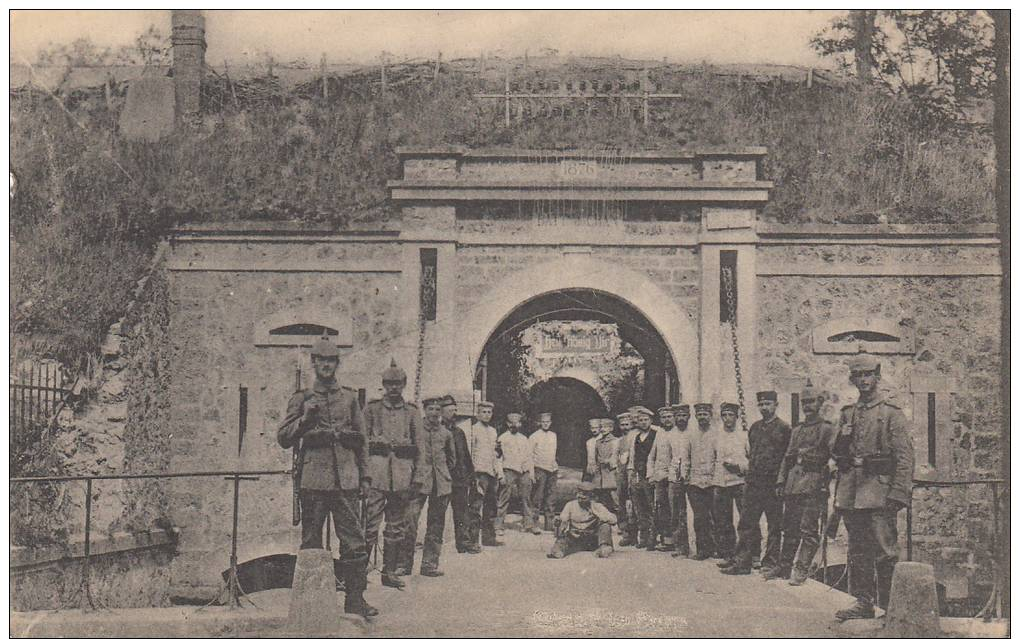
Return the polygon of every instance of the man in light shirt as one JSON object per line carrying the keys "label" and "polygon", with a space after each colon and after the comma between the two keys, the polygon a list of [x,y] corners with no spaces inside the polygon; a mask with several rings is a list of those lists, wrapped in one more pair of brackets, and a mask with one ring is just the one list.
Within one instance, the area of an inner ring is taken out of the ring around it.
{"label": "man in light shirt", "polygon": [[690,416],[690,406],[686,404],[677,404],[672,407],[674,411],[674,428],[669,432],[671,458],[669,466],[669,496],[671,507],[671,517],[670,528],[673,532],[675,550],[671,553],[673,557],[688,557],[690,553],[687,513],[687,486],[690,480],[691,442],[688,427]]}
{"label": "man in light shirt", "polygon": [[606,507],[592,499],[593,485],[589,482],[583,482],[578,486],[576,499],[567,503],[557,519],[556,541],[546,557],[553,559],[560,559],[573,552],[581,550],[595,551],[597,557],[604,558],[610,557],[613,551],[611,529],[618,519]]}
{"label": "man in light shirt", "polygon": [[552,500],[556,484],[558,468],[556,459],[557,447],[557,434],[551,430],[552,424],[552,413],[540,413],[539,418],[539,429],[532,434],[529,439],[532,449],[532,464],[534,471],[534,479],[531,503],[533,507],[534,519],[533,530],[538,531],[538,516],[540,512],[544,515],[543,529],[553,531],[554,506]]}
{"label": "man in light shirt", "polygon": [[534,520],[531,505],[531,497],[533,482],[533,457],[529,439],[521,431],[523,416],[519,413],[509,413],[506,417],[507,430],[500,434],[497,441],[502,452],[502,466],[504,479],[500,486],[496,525],[497,533],[504,528],[505,519],[512,495],[516,493],[521,502],[522,512],[522,529],[526,532],[540,533],[534,526]]}
{"label": "man in light shirt", "polygon": [[[715,467],[715,493],[713,505],[713,520],[715,527],[715,535],[719,553],[726,560],[732,559],[736,552],[736,532],[734,522],[735,507],[739,502],[744,489],[746,472],[748,467],[747,433],[737,427],[737,417],[739,413],[739,405],[731,402],[723,402],[719,408],[723,426],[717,433],[716,440],[717,463]],[[726,561],[729,565],[722,569],[727,571],[731,569],[733,561]]]}
{"label": "man in light shirt", "polygon": [[713,483],[715,479],[716,453],[716,433],[712,426],[713,404],[706,402],[699,402],[694,407],[698,428],[690,437],[691,449],[690,469],[687,492],[693,514],[693,521],[697,551],[693,559],[704,560],[717,556],[712,507],[713,503]]}
{"label": "man in light shirt", "polygon": [[478,546],[480,536],[482,546],[501,546],[502,542],[496,541],[495,520],[497,513],[497,494],[498,482],[502,474],[499,460],[496,452],[497,432],[491,424],[494,406],[491,402],[483,401],[478,404],[475,418],[462,422],[459,426],[465,433],[475,473],[475,487],[470,499],[468,537],[471,546]]}

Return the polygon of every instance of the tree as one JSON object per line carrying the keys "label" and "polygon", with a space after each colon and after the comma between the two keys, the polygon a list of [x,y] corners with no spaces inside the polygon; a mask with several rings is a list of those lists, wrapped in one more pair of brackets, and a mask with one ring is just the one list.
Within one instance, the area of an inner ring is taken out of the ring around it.
{"label": "tree", "polygon": [[854,10],[847,15],[836,18],[827,28],[813,38],[812,45],[821,55],[835,58],[840,65],[849,71],[852,57],[858,77],[865,82],[873,75],[892,91],[925,96],[951,101],[955,107],[964,99],[989,96],[994,63],[992,52],[993,25],[988,14],[972,10],[884,10],[880,11]]}

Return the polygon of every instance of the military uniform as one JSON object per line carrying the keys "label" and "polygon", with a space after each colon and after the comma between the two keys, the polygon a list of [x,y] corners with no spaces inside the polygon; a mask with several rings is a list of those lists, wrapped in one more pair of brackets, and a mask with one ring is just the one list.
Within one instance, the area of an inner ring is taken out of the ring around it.
{"label": "military uniform", "polygon": [[480,537],[482,545],[494,546],[499,544],[496,539],[495,520],[497,515],[498,481],[501,474],[500,462],[497,457],[496,448],[497,436],[496,429],[475,419],[463,421],[459,426],[465,433],[475,473],[475,482],[469,505],[467,534],[471,545],[478,546]]}
{"label": "military uniform", "polygon": [[394,579],[405,548],[411,484],[415,461],[419,453],[417,440],[421,426],[419,410],[416,405],[401,399],[396,402],[384,397],[369,402],[364,411],[369,443],[369,473],[372,479],[372,487],[367,498],[367,537],[370,552],[378,541],[379,531],[385,517],[385,527],[383,531],[383,578],[390,581]]}
{"label": "military uniform", "polygon": [[585,468],[582,474],[582,481],[591,481],[593,477],[597,442],[600,436],[599,431],[601,427],[599,418],[588,419],[590,430],[594,433],[593,436],[586,440],[585,444],[586,454]]}
{"label": "military uniform", "polygon": [[612,420],[601,420],[603,425],[603,431],[596,440],[594,448],[594,457],[592,465],[592,482],[594,498],[611,512],[618,513],[618,507],[615,497],[617,487],[616,474],[616,469],[618,461],[618,446],[619,440],[613,436],[611,429],[606,426],[612,426]]}
{"label": "military uniform", "polygon": [[[339,540],[339,575],[344,579],[346,592],[345,610],[370,617],[378,612],[366,603],[362,596],[366,586],[366,572],[369,554],[361,521],[360,496],[363,481],[368,479],[366,448],[367,433],[356,391],[339,385],[335,379],[327,380],[317,379],[311,388],[295,392],[288,402],[286,415],[277,432],[278,443],[284,448],[299,447],[297,469],[301,511],[301,549],[323,548],[322,530],[327,516],[332,515],[333,525]],[[312,357],[339,358],[338,350],[325,339],[313,347]]]}
{"label": "military uniform", "polygon": [[[751,566],[752,558],[760,555],[761,545],[760,519],[764,513],[767,521],[767,535],[766,550],[762,560],[763,569],[773,568],[779,564],[782,539],[783,502],[776,492],[777,479],[783,459],[789,445],[791,430],[789,425],[777,415],[768,420],[762,419],[754,422],[747,433],[748,445],[748,464],[744,492],[740,503],[739,544],[736,562],[745,568]],[[777,400],[777,394],[773,391],[758,392],[758,399]]]}
{"label": "military uniform", "polygon": [[[558,465],[556,460],[557,446],[557,435],[551,429],[547,431],[540,428],[529,436],[532,453],[532,463],[534,470],[534,480],[532,498],[531,502],[534,510],[534,528],[538,529],[538,517],[541,513],[544,517],[544,529],[553,530],[552,521],[555,515],[553,500],[558,471]],[[542,414],[540,419],[546,416],[552,417],[548,414]]]}
{"label": "military uniform", "polygon": [[[881,607],[886,608],[893,571],[898,558],[897,511],[910,503],[915,459],[912,443],[905,416],[899,405],[877,388],[871,397],[841,408],[839,429],[833,455],[839,470],[834,505],[841,513],[848,532],[849,574],[851,593],[865,609],[876,602]],[[878,360],[867,355],[854,358],[850,365],[851,373],[879,369]]]}
{"label": "military uniform", "polygon": [[[810,565],[820,542],[820,528],[824,519],[829,493],[830,478],[828,465],[837,430],[834,424],[815,415],[813,419],[805,419],[792,430],[790,442],[779,472],[778,483],[782,488],[784,500],[783,536],[780,569],[782,574],[791,574],[795,581],[802,582],[809,573]],[[822,397],[810,386],[801,391],[801,401],[813,401]]]}
{"label": "military uniform", "polygon": [[[444,424],[451,434],[455,448],[456,462],[451,469],[451,502],[453,514],[455,545],[458,552],[468,552],[470,545],[467,532],[467,521],[469,501],[474,481],[474,468],[472,464],[468,443],[464,433],[452,419]],[[453,402],[453,397],[446,397],[443,402]]]}
{"label": "military uniform", "polygon": [[[413,559],[419,519],[427,500],[428,504],[426,530],[420,571],[422,575],[434,577],[443,575],[438,568],[442,548],[446,514],[452,490],[452,481],[451,469],[457,467],[457,454],[452,434],[438,420],[434,425],[424,421],[418,438],[419,454],[415,465],[412,485],[414,489],[409,508],[409,529],[405,549],[409,556],[404,563],[409,573],[413,567]],[[425,407],[433,402],[438,404],[443,400],[437,397],[424,400]]]}

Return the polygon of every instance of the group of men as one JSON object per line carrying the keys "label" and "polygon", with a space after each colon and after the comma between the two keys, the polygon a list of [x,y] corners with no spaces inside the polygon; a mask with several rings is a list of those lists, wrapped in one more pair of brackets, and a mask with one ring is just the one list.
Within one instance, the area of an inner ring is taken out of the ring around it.
{"label": "group of men", "polygon": [[552,498],[557,476],[556,454],[557,440],[550,413],[539,416],[539,429],[528,438],[520,432],[521,414],[507,415],[507,431],[499,435],[492,423],[494,404],[480,401],[474,417],[458,420],[457,405],[452,395],[424,399],[423,411],[403,398],[407,375],[394,361],[382,375],[383,397],[370,401],[362,410],[355,390],[338,384],[339,349],[325,338],[315,344],[310,353],[316,380],[310,388],[295,392],[276,436],[281,447],[298,449],[295,480],[299,493],[302,550],[323,548],[323,526],[330,515],[340,544],[336,578],[344,584],[346,612],[372,618],[379,611],[364,600],[369,564],[382,531],[381,585],[403,589],[402,576],[412,574],[421,513],[427,508],[420,574],[427,577],[443,577],[439,566],[447,510],[452,503],[456,551],[477,555],[483,546],[500,546],[499,536],[513,491],[519,495],[524,511],[524,529],[540,535],[539,514],[545,514],[544,529],[553,526]]}
{"label": "group of men", "polygon": [[[860,354],[849,361],[850,381],[859,391],[859,401],[842,408],[838,426],[822,418],[825,394],[808,382],[799,395],[803,419],[793,428],[776,415],[778,394],[770,390],[757,392],[757,405],[762,417],[746,431],[736,426],[741,408],[731,401],[719,405],[720,426],[715,425],[713,403],[694,403],[695,426],[690,428],[691,406],[679,404],[659,408],[657,426],[650,409],[638,405],[617,416],[618,436],[612,419],[591,419],[592,438],[588,440],[583,492],[590,490],[623,533],[620,545],[671,552],[672,556],[705,560],[719,557],[722,574],[746,575],[759,566],[765,579],[788,579],[791,585],[801,585],[814,573],[814,561],[826,521],[838,521],[827,517],[831,480],[836,477],[834,512],[845,523],[848,534],[849,592],[857,598],[855,605],[836,614],[840,620],[874,617],[876,604],[885,609],[897,557],[897,513],[910,502],[914,462],[913,448],[902,410],[878,388],[882,369],[877,358]],[[688,502],[692,512],[696,551],[692,556],[687,517]],[[761,516],[768,522],[765,552],[761,553]],[[739,525],[734,528],[734,507],[739,512]]]}
{"label": "group of men", "polygon": [[[639,405],[613,419],[592,420],[585,473],[575,498],[556,515],[552,499],[557,477],[557,439],[550,413],[538,415],[538,427],[529,437],[522,433],[523,415],[509,413],[502,434],[493,426],[493,404],[480,401],[472,418],[460,419],[452,395],[424,399],[423,410],[402,398],[407,376],[394,362],[382,375],[384,394],[361,409],[355,390],[337,384],[338,349],[324,338],[311,349],[315,384],[292,395],[277,438],[283,448],[297,447],[303,548],[323,548],[322,527],[330,513],[340,542],[338,571],[346,590],[345,611],[369,617],[379,613],[363,599],[369,562],[383,528],[381,584],[400,589],[413,567],[420,515],[428,505],[420,575],[437,578],[447,509],[452,503],[456,551],[475,555],[485,546],[498,546],[511,497],[516,493],[522,506],[522,530],[535,534],[552,529],[556,538],[547,556],[556,559],[585,548],[604,558],[613,554],[612,526],[620,527],[620,545],[672,552],[673,557],[720,558],[724,574],[750,574],[758,559],[765,579],[783,578],[798,586],[810,576],[828,504],[831,476],[837,476],[834,506],[848,528],[850,591],[858,602],[837,616],[841,619],[873,617],[876,603],[884,609],[897,556],[896,513],[909,503],[914,464],[912,446],[901,409],[879,391],[880,364],[865,354],[850,361],[850,379],[860,392],[858,401],[841,409],[839,426],[822,419],[823,394],[808,383],[799,396],[804,418],[794,429],[776,415],[777,393],[761,390],[756,399],[762,418],[745,431],[737,426],[740,407],[732,402],[721,402],[717,427],[711,402],[694,404],[695,427],[689,427],[691,406],[680,404],[659,408],[657,426],[652,411]],[[760,520],[764,514],[769,529],[762,557]],[[687,523],[688,502],[693,513],[694,555]],[[739,527],[734,528],[734,507],[739,509]]]}

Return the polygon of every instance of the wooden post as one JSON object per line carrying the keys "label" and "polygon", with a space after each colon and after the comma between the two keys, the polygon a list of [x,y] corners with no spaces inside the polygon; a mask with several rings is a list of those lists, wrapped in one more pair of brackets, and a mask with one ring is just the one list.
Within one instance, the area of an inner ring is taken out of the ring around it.
{"label": "wooden post", "polygon": [[104,94],[105,102],[107,110],[110,110],[112,107],[111,90],[111,85],[112,77],[108,72],[106,79],[104,83]]}
{"label": "wooden post", "polygon": [[229,68],[226,59],[224,59],[224,73],[227,83],[229,89],[231,93],[232,98],[235,109],[238,105],[238,102],[235,88],[232,82],[229,77]]}
{"label": "wooden post", "polygon": [[643,118],[644,126],[647,127],[649,123],[649,91],[646,89],[643,93]]}
{"label": "wooden post", "polygon": [[326,55],[324,52],[321,57],[320,64],[320,71],[322,79],[322,94],[323,100],[328,100],[328,80],[326,70]]}
{"label": "wooden post", "polygon": [[441,51],[437,53],[437,57],[433,77],[433,81],[434,85],[438,80],[439,76],[442,55]]}
{"label": "wooden post", "polygon": [[381,90],[383,95],[385,95],[387,88],[386,65],[386,60],[384,54],[380,54],[381,74]]}
{"label": "wooden post", "polygon": [[806,81],[807,88],[812,88],[813,84],[813,68],[809,68],[807,72]]}

